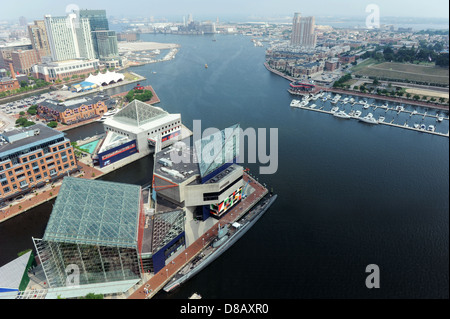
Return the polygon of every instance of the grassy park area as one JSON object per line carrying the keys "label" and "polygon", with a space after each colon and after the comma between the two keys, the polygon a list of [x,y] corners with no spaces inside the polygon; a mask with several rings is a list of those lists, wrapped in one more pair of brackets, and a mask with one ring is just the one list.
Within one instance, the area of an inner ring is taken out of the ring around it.
{"label": "grassy park area", "polygon": [[433,66],[419,65],[407,63],[396,63],[390,62],[378,63],[373,59],[368,59],[368,60],[353,68],[353,74],[355,75],[371,77],[375,77],[381,80],[407,81],[426,84],[428,83],[432,84],[449,85],[449,69],[441,67]]}

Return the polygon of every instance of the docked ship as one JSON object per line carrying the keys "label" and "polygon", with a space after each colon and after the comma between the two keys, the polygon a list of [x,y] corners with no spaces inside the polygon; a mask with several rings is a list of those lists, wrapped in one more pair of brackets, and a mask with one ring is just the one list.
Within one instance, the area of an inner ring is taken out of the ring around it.
{"label": "docked ship", "polygon": [[380,123],[374,118],[372,113],[369,113],[366,117],[360,118],[359,119],[359,120],[368,124],[372,124],[376,125]]}
{"label": "docked ship", "polygon": [[237,241],[259,220],[275,201],[277,199],[277,195],[268,196],[268,197],[261,203],[239,220],[231,225],[232,226],[226,225],[219,228],[218,235],[213,241],[200,255],[196,257],[182,269],[180,271],[163,289],[164,291],[169,292],[178,287],[185,282],[198,273],[220,256]]}

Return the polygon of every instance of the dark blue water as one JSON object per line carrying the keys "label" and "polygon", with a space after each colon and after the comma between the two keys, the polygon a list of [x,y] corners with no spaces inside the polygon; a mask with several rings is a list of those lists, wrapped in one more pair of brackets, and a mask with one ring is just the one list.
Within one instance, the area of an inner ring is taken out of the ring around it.
{"label": "dark blue water", "polygon": [[[239,122],[243,128],[279,128],[279,167],[276,174],[259,176],[280,195],[274,206],[244,237],[216,261],[170,296],[162,293],[157,298],[186,298],[196,291],[206,298],[254,298],[258,299],[313,298],[448,298],[449,276],[449,139],[385,126],[368,126],[356,121],[344,121],[325,114],[289,108],[292,97],[286,92],[289,82],[268,72],[264,66],[264,49],[253,45],[249,37],[233,36],[216,36],[217,42],[206,36],[143,35],[142,40],[177,43],[182,46],[175,60],[133,68],[134,72],[149,78],[144,84],[153,86],[161,100],[160,106],[172,113],[181,113],[184,124],[192,129],[192,120],[201,119],[204,127],[223,128]],[[147,158],[106,176],[105,179],[140,184],[151,182],[152,160]],[[366,268],[370,264],[377,264],[381,271],[381,289],[375,291],[365,288]],[[83,136],[98,129],[88,127],[68,134]],[[37,237],[42,236],[42,227],[26,234]],[[260,165],[248,165],[256,175]],[[7,225],[0,225],[0,234]]]}

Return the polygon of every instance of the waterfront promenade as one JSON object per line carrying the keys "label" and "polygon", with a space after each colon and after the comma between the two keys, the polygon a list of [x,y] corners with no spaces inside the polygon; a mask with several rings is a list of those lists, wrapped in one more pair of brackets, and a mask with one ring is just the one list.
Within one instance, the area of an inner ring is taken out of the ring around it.
{"label": "waterfront promenade", "polygon": [[[217,235],[218,229],[218,223],[212,227],[204,234],[188,247],[170,263],[168,265],[153,276],[146,282],[137,288],[138,289],[127,298],[129,299],[149,299],[156,295],[176,274],[194,258],[199,254],[214,240]],[[268,192],[268,190],[247,174],[244,174],[244,182],[246,183],[250,180],[250,184],[254,190],[249,196],[244,199],[226,215],[220,220],[220,224],[222,225],[233,223],[241,217],[257,204]],[[144,291],[145,287],[149,292],[147,295]]]}
{"label": "waterfront promenade", "polygon": [[[59,192],[63,179],[51,184],[48,184],[45,188],[37,190],[36,193],[30,193],[20,200],[17,200],[10,205],[0,210],[0,223],[12,218],[29,210],[53,199],[56,198]],[[74,174],[71,176],[87,179],[96,179],[105,174],[104,173],[79,161],[78,165],[80,168],[80,172]]]}

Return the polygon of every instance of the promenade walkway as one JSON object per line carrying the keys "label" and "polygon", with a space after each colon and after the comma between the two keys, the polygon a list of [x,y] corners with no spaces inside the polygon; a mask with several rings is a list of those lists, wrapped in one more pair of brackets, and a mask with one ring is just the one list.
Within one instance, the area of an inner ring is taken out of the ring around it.
{"label": "promenade walkway", "polygon": [[[179,271],[208,246],[217,235],[218,229],[218,223],[212,227],[202,236],[193,243],[169,264],[153,276],[133,293],[127,299],[150,299],[168,283]],[[262,199],[268,192],[266,188],[253,179],[248,175],[244,173],[244,182],[246,183],[251,179],[251,186],[255,189],[249,196],[244,199],[226,215],[220,220],[220,224],[222,225],[233,223],[246,213]],[[148,289],[149,294],[145,294],[144,288]]]}
{"label": "promenade walkway", "polygon": [[[23,199],[15,201],[11,206],[8,206],[0,210],[0,223],[16,216],[57,197],[63,180],[61,179],[55,183],[47,185],[44,189],[36,191],[38,193],[31,193],[25,196]],[[77,166],[81,167],[80,172],[71,176],[87,179],[95,179],[103,175],[104,173],[79,161]]]}

